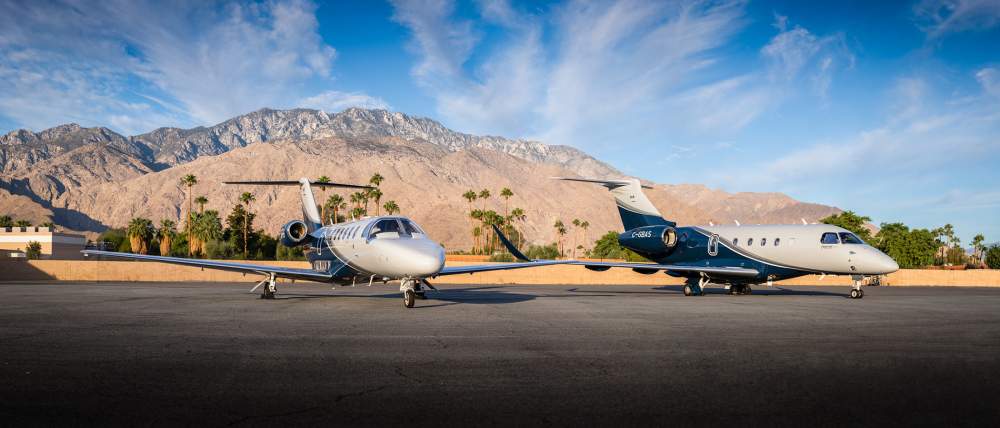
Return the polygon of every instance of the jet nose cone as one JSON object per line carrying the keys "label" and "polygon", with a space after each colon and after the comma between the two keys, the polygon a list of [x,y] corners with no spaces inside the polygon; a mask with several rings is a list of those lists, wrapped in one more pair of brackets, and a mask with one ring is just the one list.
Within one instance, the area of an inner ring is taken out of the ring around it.
{"label": "jet nose cone", "polygon": [[415,276],[421,277],[425,277],[433,275],[437,273],[443,268],[445,261],[444,248],[429,240],[416,246],[415,251],[411,252],[409,256],[410,273]]}
{"label": "jet nose cone", "polygon": [[878,252],[877,263],[878,267],[881,274],[886,274],[896,272],[899,268],[898,264],[890,257],[880,251],[876,250],[877,254]]}

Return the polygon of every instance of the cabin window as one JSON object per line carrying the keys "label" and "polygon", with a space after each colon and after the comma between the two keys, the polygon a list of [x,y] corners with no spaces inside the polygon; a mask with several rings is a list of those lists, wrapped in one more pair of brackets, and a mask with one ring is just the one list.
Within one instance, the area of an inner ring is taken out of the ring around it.
{"label": "cabin window", "polygon": [[753,238],[748,238],[747,242],[747,246],[752,246],[753,244]]}
{"label": "cabin window", "polygon": [[864,244],[864,241],[852,233],[842,232],[839,235],[842,243],[847,244]]}
{"label": "cabin window", "polygon": [[779,246],[780,242],[780,238],[775,238],[774,242],[774,246]]}
{"label": "cabin window", "polygon": [[733,240],[733,244],[734,246],[738,246],[739,239],[738,238],[734,238]]}
{"label": "cabin window", "polygon": [[839,244],[840,242],[837,233],[827,232],[822,235],[821,240],[821,244],[826,245]]}
{"label": "cabin window", "polygon": [[766,238],[762,238],[761,241],[760,245],[763,247],[764,246],[766,246],[766,242],[767,242]]}

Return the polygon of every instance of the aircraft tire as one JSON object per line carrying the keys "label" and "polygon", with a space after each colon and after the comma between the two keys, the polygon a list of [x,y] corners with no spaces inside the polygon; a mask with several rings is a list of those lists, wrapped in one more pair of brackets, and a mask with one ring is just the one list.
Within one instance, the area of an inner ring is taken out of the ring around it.
{"label": "aircraft tire", "polygon": [[403,300],[405,308],[413,308],[415,303],[416,296],[413,290],[406,290],[403,294]]}
{"label": "aircraft tire", "polygon": [[855,299],[859,298],[859,291],[856,289],[852,289],[850,293],[850,297],[853,299]]}
{"label": "aircraft tire", "polygon": [[752,289],[750,285],[744,285],[743,287],[742,294],[746,295],[750,295],[752,293]]}
{"label": "aircraft tire", "polygon": [[684,295],[687,296],[691,296],[694,294],[691,286],[689,285],[684,285],[683,290]]}
{"label": "aircraft tire", "polygon": [[860,299],[864,297],[864,291],[861,289],[859,289],[858,292],[858,298]]}

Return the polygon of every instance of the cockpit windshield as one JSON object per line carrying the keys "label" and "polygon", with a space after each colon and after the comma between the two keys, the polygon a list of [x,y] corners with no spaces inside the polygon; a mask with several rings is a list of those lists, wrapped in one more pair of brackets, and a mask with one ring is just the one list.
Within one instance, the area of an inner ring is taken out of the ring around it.
{"label": "cockpit windshield", "polygon": [[393,232],[402,235],[399,224],[396,219],[383,219],[378,221],[375,225],[373,225],[369,233],[369,237],[376,238],[380,234],[384,233]]}
{"label": "cockpit windshield", "polygon": [[821,244],[825,245],[840,244],[837,233],[827,232],[822,235],[821,240]]}
{"label": "cockpit windshield", "polygon": [[401,224],[402,222],[404,232],[409,235],[418,234],[424,234],[424,232],[415,224],[411,221],[407,219],[400,219]]}
{"label": "cockpit windshield", "polygon": [[865,244],[863,240],[862,240],[853,233],[841,232],[839,235],[841,240],[843,244]]}

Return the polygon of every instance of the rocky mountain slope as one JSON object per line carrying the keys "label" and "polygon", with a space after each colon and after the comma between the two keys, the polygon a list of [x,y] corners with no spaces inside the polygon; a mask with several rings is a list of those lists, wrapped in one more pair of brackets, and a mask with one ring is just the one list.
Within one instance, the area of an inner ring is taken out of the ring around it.
{"label": "rocky mountain slope", "polygon": [[[264,109],[211,126],[190,129],[162,128],[140,136],[124,137],[105,129],[65,125],[37,133],[19,130],[0,137],[0,211],[49,218],[31,218],[35,223],[51,219],[65,228],[89,232],[123,226],[134,216],[180,219],[185,205],[185,191],[178,178],[193,173],[200,179],[194,194],[208,196],[208,208],[227,213],[243,190],[256,193],[257,226],[273,234],[280,224],[300,214],[297,192],[283,188],[240,188],[220,185],[222,181],[237,179],[281,179],[327,175],[336,181],[363,182],[375,171],[385,176],[383,200],[394,199],[403,210],[451,249],[471,246],[466,201],[460,195],[468,189],[490,188],[495,195],[484,206],[504,212],[498,189],[509,186],[515,193],[509,206],[525,208],[528,218],[523,226],[530,240],[537,242],[553,241],[553,220],[587,219],[591,224],[590,241],[600,232],[621,229],[612,199],[602,187],[549,180],[551,176],[569,175],[617,177],[622,173],[576,149],[527,141],[469,135],[451,131],[434,121],[381,110],[350,109],[334,114],[302,109],[282,111]],[[730,223],[736,218],[743,224],[812,221],[840,210],[833,207],[799,202],[785,195],[772,193],[729,193],[694,184],[658,185],[648,194],[664,215],[683,224]],[[316,194],[324,200],[333,190]]]}

